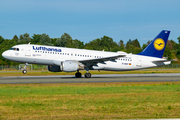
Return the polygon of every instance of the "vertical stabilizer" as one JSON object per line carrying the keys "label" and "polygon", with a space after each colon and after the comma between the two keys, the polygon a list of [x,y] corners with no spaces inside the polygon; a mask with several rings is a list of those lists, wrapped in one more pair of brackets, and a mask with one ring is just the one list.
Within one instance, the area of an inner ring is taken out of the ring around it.
{"label": "vertical stabilizer", "polygon": [[171,31],[164,30],[162,31],[161,31],[147,47],[140,53],[137,55],[141,55],[155,57],[162,58],[164,52],[168,39],[170,32]]}

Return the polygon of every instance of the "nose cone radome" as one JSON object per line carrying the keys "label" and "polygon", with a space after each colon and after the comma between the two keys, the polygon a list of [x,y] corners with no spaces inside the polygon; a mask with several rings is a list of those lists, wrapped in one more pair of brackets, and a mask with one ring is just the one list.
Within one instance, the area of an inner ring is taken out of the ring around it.
{"label": "nose cone radome", "polygon": [[6,51],[2,53],[2,57],[7,58],[8,56],[8,55],[7,51]]}

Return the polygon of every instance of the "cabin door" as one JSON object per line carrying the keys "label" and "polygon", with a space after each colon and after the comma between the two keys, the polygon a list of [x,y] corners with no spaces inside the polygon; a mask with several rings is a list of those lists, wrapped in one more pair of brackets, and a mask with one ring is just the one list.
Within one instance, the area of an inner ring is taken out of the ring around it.
{"label": "cabin door", "polygon": [[141,57],[137,57],[137,67],[142,67],[142,58]]}
{"label": "cabin door", "polygon": [[25,49],[25,56],[31,56],[31,46],[28,44]]}

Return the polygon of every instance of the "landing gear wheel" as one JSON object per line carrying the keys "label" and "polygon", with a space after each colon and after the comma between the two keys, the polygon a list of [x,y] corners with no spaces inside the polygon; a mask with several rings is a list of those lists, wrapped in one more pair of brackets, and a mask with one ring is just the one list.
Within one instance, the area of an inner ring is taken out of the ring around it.
{"label": "landing gear wheel", "polygon": [[27,70],[23,70],[22,73],[25,74],[27,73]]}
{"label": "landing gear wheel", "polygon": [[85,76],[85,78],[91,78],[91,74],[90,73],[86,73]]}
{"label": "landing gear wheel", "polygon": [[79,72],[78,72],[74,75],[78,78],[79,78],[83,75]]}
{"label": "landing gear wheel", "polygon": [[27,69],[28,63],[25,63],[24,70],[21,72],[24,74],[28,73],[27,72],[26,67]]}

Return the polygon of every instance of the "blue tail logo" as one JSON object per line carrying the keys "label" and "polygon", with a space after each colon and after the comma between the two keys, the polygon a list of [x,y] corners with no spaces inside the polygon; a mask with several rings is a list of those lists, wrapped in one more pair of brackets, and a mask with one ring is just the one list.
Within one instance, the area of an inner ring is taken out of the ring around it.
{"label": "blue tail logo", "polygon": [[138,55],[148,56],[162,58],[164,52],[168,39],[170,32],[171,31],[164,30],[163,31],[162,30],[149,45],[140,53]]}
{"label": "blue tail logo", "polygon": [[154,46],[156,50],[161,50],[165,47],[165,43],[163,39],[159,38],[157,38],[154,42]]}

